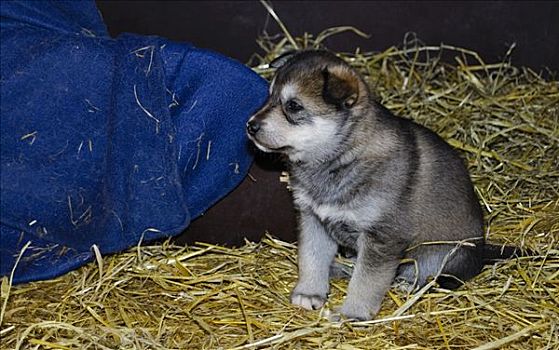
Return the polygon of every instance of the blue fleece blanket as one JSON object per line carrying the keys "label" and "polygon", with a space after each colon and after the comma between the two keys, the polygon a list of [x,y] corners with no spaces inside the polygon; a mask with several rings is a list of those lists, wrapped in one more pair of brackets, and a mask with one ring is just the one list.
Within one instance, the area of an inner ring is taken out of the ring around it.
{"label": "blue fleece blanket", "polygon": [[[19,261],[14,271],[14,283],[51,278],[75,268],[93,259],[93,244],[104,254],[116,252],[143,242],[179,234],[196,217],[235,187],[244,177],[251,162],[244,131],[245,122],[266,97],[268,84],[242,64],[206,50],[154,36],[122,35],[114,39],[110,37],[93,1],[45,1],[11,2],[1,1],[1,58],[1,156],[0,271],[3,276],[10,275],[19,256]],[[20,257],[21,250],[29,242],[28,247]]]}

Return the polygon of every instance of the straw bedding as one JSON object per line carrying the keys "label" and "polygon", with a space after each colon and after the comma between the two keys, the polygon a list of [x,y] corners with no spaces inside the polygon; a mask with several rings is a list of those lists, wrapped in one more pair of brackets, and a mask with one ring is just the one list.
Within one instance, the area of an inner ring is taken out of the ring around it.
{"label": "straw bedding", "polygon": [[[296,280],[296,246],[267,236],[263,241],[234,249],[202,244],[183,248],[169,243],[139,247],[117,255],[98,258],[96,262],[54,280],[11,286],[8,277],[2,280],[1,348],[9,349],[315,349],[559,349],[559,85],[555,78],[544,79],[530,69],[515,67],[509,63],[510,52],[501,63],[486,63],[475,52],[448,46],[425,46],[412,36],[408,36],[403,45],[378,53],[357,52],[341,55],[363,73],[380,100],[395,113],[412,118],[436,131],[462,152],[469,166],[476,190],[485,209],[489,240],[532,249],[538,256],[518,258],[486,267],[480,275],[455,292],[434,287],[410,296],[395,289],[386,296],[381,312],[374,321],[330,323],[324,317],[332,307],[341,304],[348,281],[334,279],[329,303],[320,311],[304,311],[289,305],[289,293]],[[260,43],[266,55],[254,57],[253,68],[267,78],[271,73],[265,64],[280,53],[293,48],[321,47],[327,36],[350,28],[334,28],[316,36],[263,38]]]}

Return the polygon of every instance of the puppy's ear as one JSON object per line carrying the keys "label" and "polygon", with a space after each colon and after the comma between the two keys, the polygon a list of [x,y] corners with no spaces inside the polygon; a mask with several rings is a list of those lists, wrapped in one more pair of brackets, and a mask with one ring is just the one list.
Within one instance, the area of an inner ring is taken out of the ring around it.
{"label": "puppy's ear", "polygon": [[333,104],[340,108],[349,109],[353,107],[360,96],[365,91],[360,91],[360,81],[357,75],[349,68],[342,66],[335,66],[333,67],[327,67],[322,70],[322,74],[324,79],[323,93],[323,99],[328,103]]}
{"label": "puppy's ear", "polygon": [[292,50],[291,50],[279,56],[272,61],[269,65],[270,67],[278,69],[279,68],[286,64],[297,52],[298,51]]}

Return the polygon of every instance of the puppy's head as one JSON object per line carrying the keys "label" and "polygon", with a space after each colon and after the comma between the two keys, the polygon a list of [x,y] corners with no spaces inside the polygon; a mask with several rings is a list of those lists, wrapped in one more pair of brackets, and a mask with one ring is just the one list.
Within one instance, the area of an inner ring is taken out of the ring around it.
{"label": "puppy's head", "polygon": [[324,51],[303,51],[278,59],[280,66],[270,86],[270,95],[265,105],[247,122],[247,134],[259,149],[266,152],[280,152],[286,154],[291,161],[307,161],[328,159],[338,151],[346,139],[357,116],[369,102],[369,93],[366,85],[358,74],[345,62],[331,53]]}

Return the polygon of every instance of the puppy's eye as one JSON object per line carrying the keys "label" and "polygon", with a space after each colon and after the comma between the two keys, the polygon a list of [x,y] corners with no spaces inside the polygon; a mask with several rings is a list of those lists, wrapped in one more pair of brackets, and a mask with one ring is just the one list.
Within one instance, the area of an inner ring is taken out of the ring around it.
{"label": "puppy's eye", "polygon": [[303,106],[294,100],[290,100],[285,103],[284,107],[287,113],[296,113],[302,110],[303,110]]}

